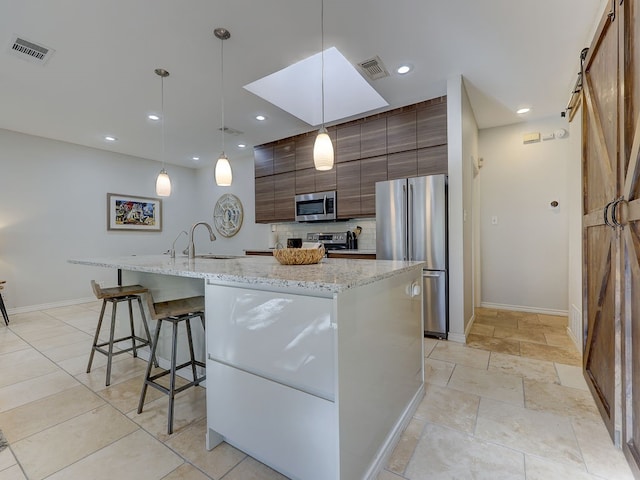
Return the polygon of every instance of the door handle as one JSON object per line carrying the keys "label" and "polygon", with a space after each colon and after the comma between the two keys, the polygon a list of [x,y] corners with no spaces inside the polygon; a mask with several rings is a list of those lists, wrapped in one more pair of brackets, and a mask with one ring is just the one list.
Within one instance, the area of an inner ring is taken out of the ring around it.
{"label": "door handle", "polygon": [[624,202],[624,197],[619,198],[613,202],[613,206],[611,214],[612,221],[615,227],[619,227],[624,228],[624,226],[622,225],[618,219],[618,207],[620,203]]}
{"label": "door handle", "polygon": [[605,206],[604,211],[604,221],[605,225],[611,227],[611,228],[615,228],[615,226],[610,223],[608,217],[608,213],[609,207],[615,202],[611,201]]}
{"label": "door handle", "polygon": [[409,184],[409,206],[407,227],[408,233],[409,256],[409,260],[414,260],[413,243],[413,227],[414,217],[413,213],[414,209],[414,189],[412,184]]}

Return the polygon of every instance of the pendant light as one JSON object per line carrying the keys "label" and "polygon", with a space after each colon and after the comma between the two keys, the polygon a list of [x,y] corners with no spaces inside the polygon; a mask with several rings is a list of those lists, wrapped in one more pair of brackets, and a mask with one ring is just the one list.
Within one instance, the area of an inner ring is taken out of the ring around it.
{"label": "pendant light", "polygon": [[156,74],[161,77],[161,105],[162,127],[162,169],[158,175],[156,181],[156,195],[163,197],[168,197],[171,193],[171,182],[168,174],[165,168],[165,127],[164,104],[164,78],[169,76],[169,72],[161,68],[159,68],[154,70]]}
{"label": "pendant light", "polygon": [[324,0],[321,1],[321,41],[322,45],[321,56],[321,84],[322,116],[322,125],[319,131],[314,144],[313,154],[314,164],[316,169],[321,171],[332,170],[334,163],[334,155],[333,146],[330,138],[324,124],[325,119],[324,76]]}
{"label": "pendant light", "polygon": [[215,167],[215,181],[218,186],[230,186],[232,182],[232,170],[228,159],[224,152],[225,145],[224,140],[225,129],[224,116],[224,41],[230,38],[230,32],[224,28],[216,28],[214,31],[214,35],[221,40],[221,120],[222,124],[221,128],[222,136],[222,152],[217,161]]}

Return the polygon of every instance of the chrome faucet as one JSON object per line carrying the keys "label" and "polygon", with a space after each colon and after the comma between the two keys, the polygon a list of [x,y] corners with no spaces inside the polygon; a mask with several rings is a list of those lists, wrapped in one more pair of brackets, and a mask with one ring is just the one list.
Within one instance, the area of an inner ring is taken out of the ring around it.
{"label": "chrome faucet", "polygon": [[195,258],[195,247],[193,237],[194,232],[195,228],[199,225],[204,225],[208,229],[210,238],[211,241],[215,241],[216,237],[213,232],[212,227],[208,223],[204,222],[198,222],[193,225],[190,231],[189,238],[188,256],[190,260],[191,259]]}
{"label": "chrome faucet", "polygon": [[172,247],[170,251],[170,258],[175,258],[175,244],[181,234],[185,234],[188,238],[188,234],[187,232],[183,230],[178,234],[172,244]]}

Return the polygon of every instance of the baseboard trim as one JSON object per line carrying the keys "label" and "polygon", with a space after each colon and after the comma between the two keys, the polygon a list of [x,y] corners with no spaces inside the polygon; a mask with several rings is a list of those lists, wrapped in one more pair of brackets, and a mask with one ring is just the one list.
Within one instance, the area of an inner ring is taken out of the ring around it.
{"label": "baseboard trim", "polygon": [[465,334],[461,334],[449,332],[448,335],[447,340],[452,341],[458,343],[465,344],[466,342],[466,338]]}
{"label": "baseboard trim", "polygon": [[534,307],[513,305],[490,303],[486,302],[482,302],[480,306],[484,308],[488,308],[500,310],[508,310],[542,314],[560,316],[568,316],[568,310],[561,310],[549,309]]}
{"label": "baseboard trim", "polygon": [[36,311],[62,307],[69,306],[77,305],[96,301],[96,297],[88,297],[84,298],[67,300],[42,304],[11,308],[7,309],[9,315],[15,314],[28,313]]}

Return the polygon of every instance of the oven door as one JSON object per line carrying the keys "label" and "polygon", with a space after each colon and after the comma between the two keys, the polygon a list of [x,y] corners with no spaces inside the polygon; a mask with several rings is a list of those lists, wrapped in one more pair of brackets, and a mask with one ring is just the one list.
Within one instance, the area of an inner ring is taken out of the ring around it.
{"label": "oven door", "polygon": [[300,195],[296,195],[295,200],[295,220],[301,222],[336,220],[336,191],[330,191],[328,192],[322,192]]}

